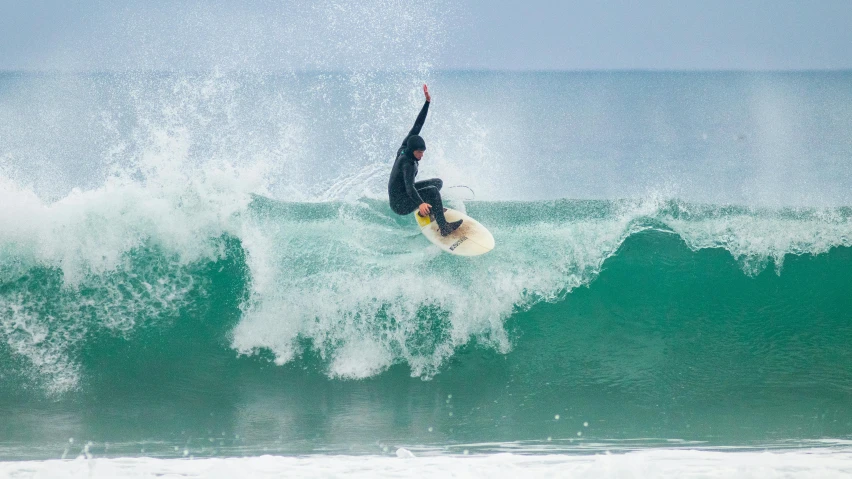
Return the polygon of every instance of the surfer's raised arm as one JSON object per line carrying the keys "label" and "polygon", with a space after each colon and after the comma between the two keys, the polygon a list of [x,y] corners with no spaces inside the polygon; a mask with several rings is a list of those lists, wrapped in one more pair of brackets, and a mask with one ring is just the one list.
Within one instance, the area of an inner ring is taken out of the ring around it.
{"label": "surfer's raised arm", "polygon": [[414,125],[402,143],[402,147],[404,148],[406,144],[408,137],[419,134],[425,122],[431,100],[431,97],[428,90],[428,86],[424,83],[423,88],[425,98],[425,102],[418,116],[417,117]]}

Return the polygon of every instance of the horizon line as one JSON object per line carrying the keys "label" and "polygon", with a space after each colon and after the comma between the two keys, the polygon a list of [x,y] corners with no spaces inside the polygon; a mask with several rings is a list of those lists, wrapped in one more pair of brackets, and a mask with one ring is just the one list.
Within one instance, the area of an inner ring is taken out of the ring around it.
{"label": "horizon line", "polygon": [[[456,68],[436,68],[425,72],[423,76],[433,73],[574,73],[582,74],[587,73],[852,73],[852,67],[837,68],[766,69],[726,68],[715,69],[705,68],[628,68],[570,69],[554,69],[544,68],[540,69]],[[224,73],[256,73],[268,75],[313,74],[343,74],[367,72],[394,73],[415,73],[416,69],[296,69],[292,70],[276,69],[265,70],[256,68],[238,69],[225,69],[213,67],[208,69],[122,69],[114,68],[85,70],[81,69],[59,69],[0,68],[0,74],[118,74],[147,73],[152,74],[201,73],[219,72]]]}

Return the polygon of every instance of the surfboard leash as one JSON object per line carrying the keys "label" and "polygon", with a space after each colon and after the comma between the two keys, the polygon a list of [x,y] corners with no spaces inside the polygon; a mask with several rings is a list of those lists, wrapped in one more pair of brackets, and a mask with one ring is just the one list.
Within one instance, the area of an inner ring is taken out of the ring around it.
{"label": "surfboard leash", "polygon": [[475,198],[475,193],[473,189],[465,185],[454,185],[456,186],[450,186],[445,188],[447,189],[460,188],[465,188],[469,190],[472,194],[473,196],[474,197],[463,201],[467,201],[474,200]]}

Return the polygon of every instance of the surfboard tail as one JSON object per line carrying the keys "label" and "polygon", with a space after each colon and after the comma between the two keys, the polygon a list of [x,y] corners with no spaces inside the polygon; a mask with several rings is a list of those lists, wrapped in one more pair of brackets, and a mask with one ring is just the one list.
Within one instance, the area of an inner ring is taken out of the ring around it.
{"label": "surfboard tail", "polygon": [[431,215],[427,217],[423,217],[417,212],[415,212],[414,215],[418,224],[419,227],[422,228],[432,223],[431,216]]}

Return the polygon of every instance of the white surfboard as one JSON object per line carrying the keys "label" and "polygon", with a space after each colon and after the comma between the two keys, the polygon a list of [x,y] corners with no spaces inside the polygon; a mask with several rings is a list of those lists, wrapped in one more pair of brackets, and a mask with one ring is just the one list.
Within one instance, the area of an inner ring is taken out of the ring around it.
{"label": "white surfboard", "polygon": [[444,214],[449,223],[461,219],[464,221],[460,227],[447,236],[442,236],[436,223],[429,218],[421,217],[418,211],[413,213],[421,230],[428,240],[450,254],[465,256],[477,256],[491,251],[495,245],[494,237],[487,229],[474,219],[456,210],[448,208]]}

